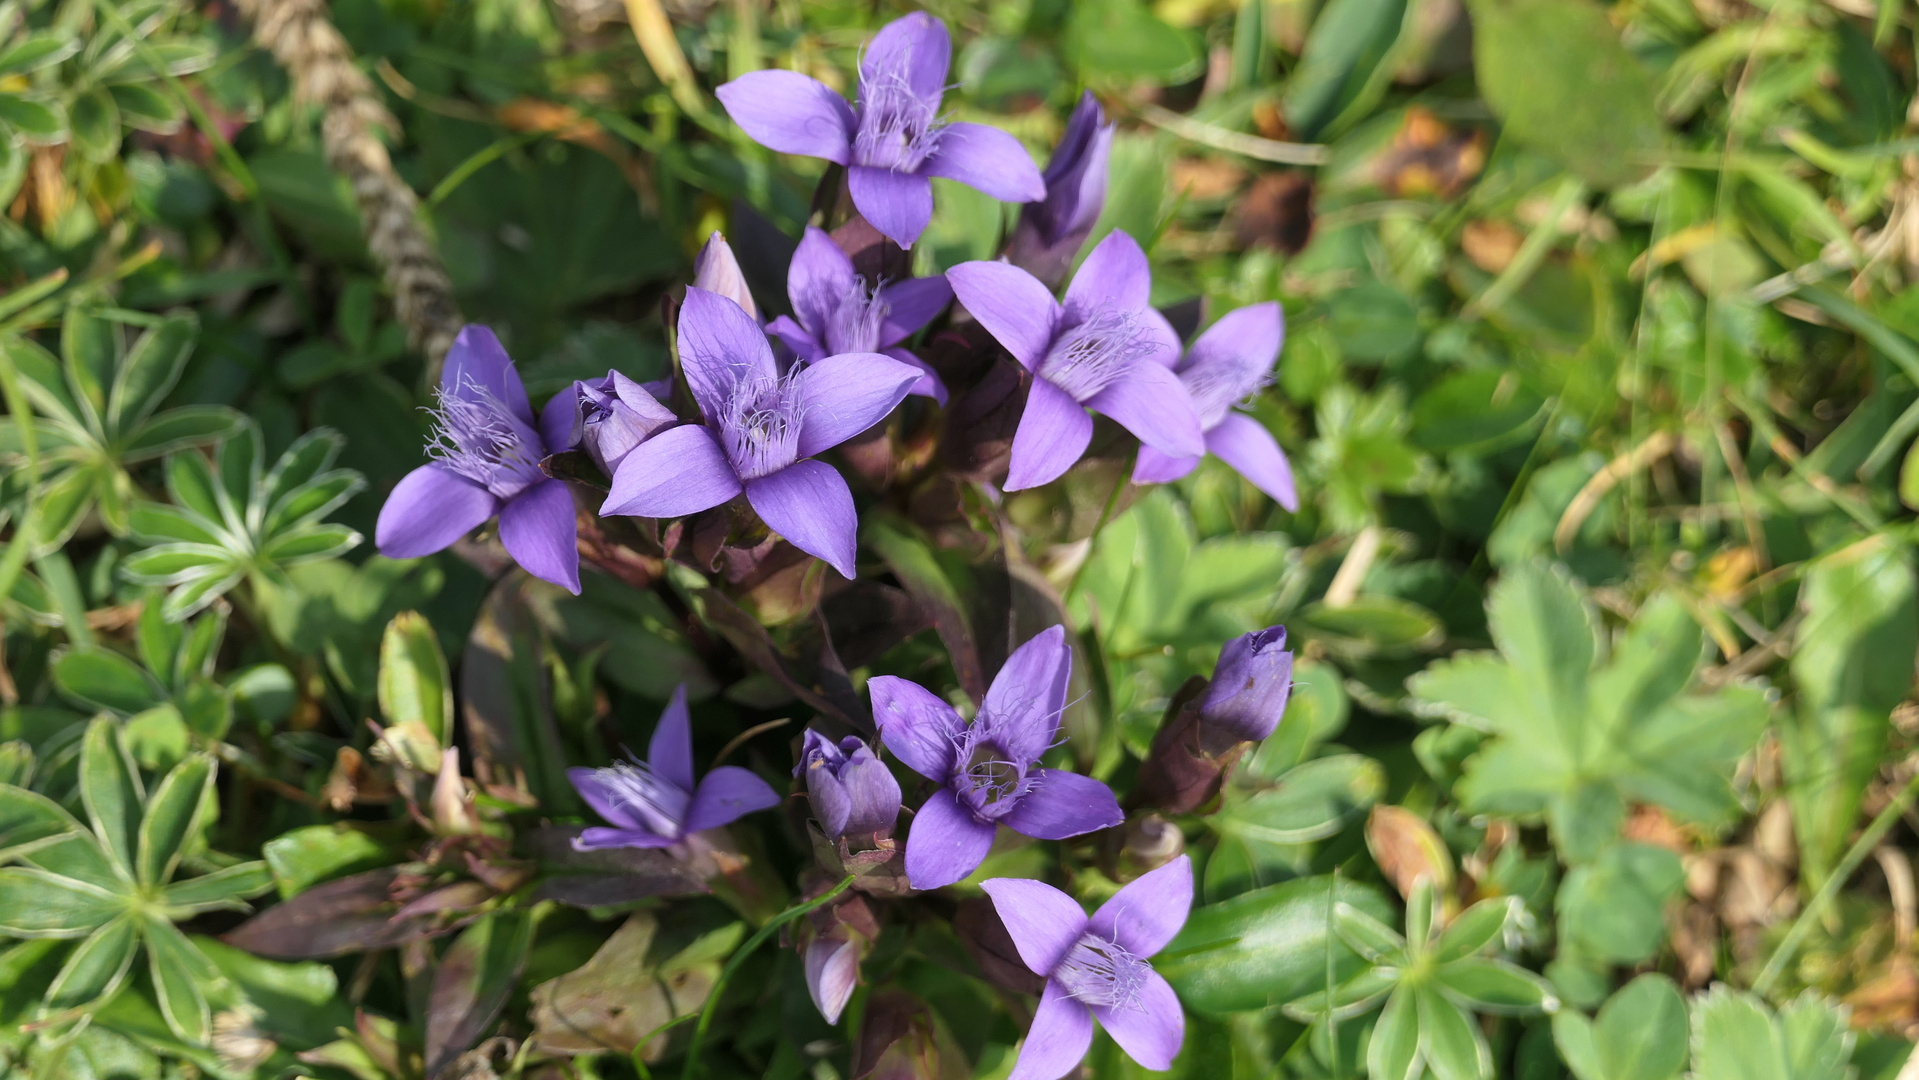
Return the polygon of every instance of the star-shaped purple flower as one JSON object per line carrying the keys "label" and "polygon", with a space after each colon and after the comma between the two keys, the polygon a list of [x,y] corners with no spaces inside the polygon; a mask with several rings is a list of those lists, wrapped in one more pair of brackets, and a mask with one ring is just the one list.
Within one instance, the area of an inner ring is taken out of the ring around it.
{"label": "star-shaped purple flower", "polygon": [[500,538],[510,555],[529,573],[579,594],[576,509],[566,483],[545,476],[538,463],[550,453],[570,448],[570,441],[553,446],[542,432],[571,432],[573,399],[563,394],[548,404],[537,426],[526,392],[510,358],[490,328],[470,324],[462,329],[446,358],[434,413],[435,433],[427,452],[436,459],[404,476],[382,507],[376,528],[376,547],[388,558],[415,558],[441,551],[497,514]]}
{"label": "star-shaped purple flower", "polygon": [[781,800],[769,784],[748,770],[735,766],[719,766],[695,783],[689,716],[684,685],[679,686],[650,739],[647,762],[626,761],[604,768],[570,768],[567,775],[583,799],[612,827],[589,827],[572,842],[577,851],[624,847],[659,848],[675,845],[692,833],[723,826],[748,813],[777,806]]}
{"label": "star-shaped purple flower", "polygon": [[1046,195],[1040,172],[1020,142],[1000,129],[973,123],[942,123],[938,117],[950,65],[951,41],[942,22],[918,11],[886,25],[869,41],[862,59],[856,107],[821,82],[796,72],[777,70],[750,72],[719,87],[715,93],[733,119],[752,139],[780,153],[818,157],[848,167],[848,187],[855,207],[881,233],[909,249],[930,221],[932,210],[931,176],[956,180],[1004,202],[1033,202]]}
{"label": "star-shaped purple flower", "polygon": [[1009,1080],[1057,1080],[1077,1067],[1090,1047],[1095,1018],[1129,1056],[1148,1070],[1168,1070],[1183,1044],[1184,1014],[1176,993],[1147,961],[1177,935],[1189,915],[1194,890],[1190,857],[1183,855],[1121,888],[1089,918],[1073,898],[1039,880],[994,878],[982,883],[1025,964],[1047,981]]}
{"label": "star-shaped purple flower", "polygon": [[[1284,315],[1278,302],[1267,302],[1231,311],[1198,337],[1174,369],[1196,408],[1207,449],[1291,512],[1298,509],[1296,489],[1288,459],[1269,430],[1253,418],[1233,409],[1233,404],[1255,394],[1269,381],[1284,338]],[[1132,478],[1135,483],[1164,483],[1184,477],[1197,466],[1202,455],[1173,455],[1148,446],[1141,449]]]}
{"label": "star-shaped purple flower", "polygon": [[916,684],[886,675],[869,680],[875,718],[884,744],[908,767],[940,785],[920,808],[907,839],[905,864],[909,882],[917,889],[934,889],[960,881],[977,868],[987,855],[999,824],[1036,839],[1059,840],[1120,824],[1125,819],[1110,788],[1094,778],[1036,766],[1039,759],[1055,742],[1070,678],[1071,654],[1063,627],[1056,626],[1030,639],[1012,654],[994,680],[974,721],[969,726],[947,703]]}
{"label": "star-shaped purple flower", "polygon": [[917,368],[923,373],[911,392],[946,403],[948,391],[931,367],[898,344],[923,327],[951,302],[952,290],[942,275],[871,284],[856,272],[852,261],[823,230],[808,226],[789,266],[788,293],[795,315],[777,317],[766,327],[803,361],[813,362],[835,354],[879,352]]}
{"label": "star-shaped purple flower", "polygon": [[1012,442],[1007,491],[1040,486],[1062,475],[1085,453],[1094,431],[1088,408],[1112,418],[1147,445],[1173,457],[1204,454],[1199,417],[1171,366],[1179,345],[1171,326],[1149,304],[1150,270],[1144,253],[1128,234],[1115,230],[1091,251],[1068,287],[1063,305],[1030,273],[1005,263],[976,261],[955,266],[946,274],[961,304],[1034,376],[1025,408]]}
{"label": "star-shaped purple flower", "polygon": [[797,547],[826,561],[850,580],[854,576],[858,522],[851,491],[834,468],[812,457],[868,429],[893,410],[922,375],[919,370],[877,353],[843,353],[782,373],[762,328],[736,303],[696,287],[689,287],[680,315],[678,344],[687,383],[705,421],[659,431],[626,455],[616,472],[601,514],[665,518],[681,517],[722,504],[743,492],[766,525]]}

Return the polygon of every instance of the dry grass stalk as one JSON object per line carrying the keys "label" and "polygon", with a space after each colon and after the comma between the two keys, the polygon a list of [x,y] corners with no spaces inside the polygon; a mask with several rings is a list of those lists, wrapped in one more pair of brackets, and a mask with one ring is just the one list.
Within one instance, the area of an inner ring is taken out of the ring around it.
{"label": "dry grass stalk", "polygon": [[378,131],[398,132],[398,123],[374,94],[370,81],[354,62],[350,47],[332,24],[324,0],[239,0],[241,9],[253,20],[255,41],[271,52],[292,77],[298,99],[322,109],[321,139],[329,166],[349,179],[360,211],[368,245],[394,294],[398,318],[407,331],[410,343],[427,356],[429,381],[436,381],[440,365],[462,323],[448,275],[433,243],[418,220],[418,198],[395,171]]}

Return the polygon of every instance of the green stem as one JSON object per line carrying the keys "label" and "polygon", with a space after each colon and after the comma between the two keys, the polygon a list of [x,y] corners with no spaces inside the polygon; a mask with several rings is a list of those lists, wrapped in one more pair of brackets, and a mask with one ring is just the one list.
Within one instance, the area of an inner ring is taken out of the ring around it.
{"label": "green stem", "polygon": [[1816,923],[1823,915],[1845,883],[1919,796],[1919,775],[1915,775],[1900,792],[1872,821],[1860,835],[1796,920],[1752,986],[1753,991],[1763,996],[1771,990]]}
{"label": "green stem", "polygon": [[1133,465],[1130,458],[1127,466],[1123,469],[1106,502],[1103,507],[1094,529],[1088,538],[1088,548],[1086,556],[1075,570],[1072,578],[1062,597],[1062,603],[1069,602],[1076,593],[1082,575],[1094,556],[1100,534],[1113,516],[1113,512],[1130,478]]}
{"label": "green stem", "polygon": [[697,1073],[699,1053],[717,1006],[730,979],[751,955],[782,926],[813,910],[833,901],[850,887],[856,877],[849,875],[821,896],[786,909],[771,919],[730,957],[711,989],[699,1016],[687,1052],[681,1080],[694,1080]]}

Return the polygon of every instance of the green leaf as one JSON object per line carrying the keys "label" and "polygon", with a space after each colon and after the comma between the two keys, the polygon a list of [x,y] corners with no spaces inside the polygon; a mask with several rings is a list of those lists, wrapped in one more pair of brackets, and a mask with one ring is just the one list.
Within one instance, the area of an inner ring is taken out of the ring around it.
{"label": "green leaf", "polygon": [[1325,986],[1330,962],[1336,984],[1352,976],[1362,968],[1362,960],[1328,931],[1335,902],[1377,920],[1393,918],[1392,906],[1374,889],[1351,881],[1319,877],[1299,879],[1247,892],[1226,901],[1195,908],[1179,936],[1154,958],[1154,966],[1170,982],[1188,1008],[1200,1013],[1223,1014],[1284,1004]]}
{"label": "green leaf", "polygon": [[1416,996],[1420,1049],[1429,1069],[1437,1080],[1488,1080],[1492,1075],[1492,1056],[1484,1036],[1474,1019],[1434,988],[1420,988]]}
{"label": "green leaf", "polygon": [[154,670],[165,672],[173,687],[182,688],[192,685],[193,680],[209,678],[213,674],[218,653],[226,631],[226,614],[216,611],[193,622],[173,661],[167,668]]}
{"label": "green leaf", "polygon": [[262,558],[273,563],[289,566],[340,555],[358,545],[362,539],[361,534],[347,526],[335,524],[304,527],[275,536],[265,544],[261,552]]}
{"label": "green leaf", "polygon": [[[1562,1009],[1553,1015],[1551,1025],[1554,1045],[1564,1063],[1578,1080],[1610,1080],[1610,1076],[1601,1065],[1594,1042],[1594,1026],[1592,1021],[1574,1009]],[[1661,1077],[1648,1080],[1667,1080]]]}
{"label": "green leaf", "polygon": [[224,551],[225,536],[209,527],[209,522],[203,517],[163,504],[142,502],[135,504],[130,513],[130,527],[133,535],[149,543],[170,542],[195,544]]}
{"label": "green leaf", "polygon": [[102,466],[94,461],[62,470],[43,483],[36,496],[40,516],[35,529],[36,552],[43,552],[62,547],[81,523],[87,512],[93,505],[102,480]]}
{"label": "green leaf", "polygon": [[1438,454],[1469,449],[1493,449],[1529,428],[1547,401],[1516,372],[1488,368],[1463,372],[1445,378],[1420,395],[1412,409],[1412,441],[1421,448]]}
{"label": "green leaf", "polygon": [[98,87],[75,96],[69,108],[69,125],[72,144],[87,160],[98,163],[112,159],[118,152],[121,139],[121,123],[117,103],[105,88]]}
{"label": "green leaf", "polygon": [[1307,38],[1299,62],[1288,81],[1282,104],[1287,122],[1297,137],[1310,141],[1365,90],[1401,32],[1408,5],[1406,0],[1331,0],[1320,11]]}
{"label": "green leaf", "polygon": [[131,914],[123,914],[102,925],[73,950],[44,997],[44,1007],[50,1013],[87,1006],[114,993],[124,980],[138,951],[139,940],[137,919]]}
{"label": "green leaf", "polygon": [[157,326],[147,329],[136,341],[121,365],[113,388],[108,411],[108,427],[115,432],[132,432],[150,416],[177,382],[196,341],[198,330],[198,319],[190,314],[168,317]]}
{"label": "green leaf", "polygon": [[121,913],[127,905],[124,897],[94,885],[31,867],[0,867],[0,933],[23,938],[71,938],[85,936]]}
{"label": "green leaf", "polygon": [[56,803],[42,795],[16,786],[0,785],[0,861],[15,859],[38,850],[63,837],[79,833],[82,825]]}
{"label": "green leaf", "polygon": [[1685,1002],[1673,980],[1657,972],[1639,975],[1605,1002],[1591,1028],[1592,1055],[1602,1074],[1592,1080],[1672,1080],[1684,1066],[1688,1052],[1688,1020]]}
{"label": "green leaf", "polygon": [[214,760],[205,754],[195,754],[175,766],[162,780],[153,793],[139,827],[137,855],[137,881],[150,888],[170,880],[184,847],[200,826],[202,809],[213,789],[216,772]]}
{"label": "green leaf", "polygon": [[1693,1076],[1698,1080],[1798,1080],[1788,1062],[1782,1031],[1764,1004],[1754,996],[1719,985],[1696,1002],[1693,1011]]}
{"label": "green leaf", "polygon": [[1163,22],[1138,0],[1087,0],[1072,6],[1062,51],[1085,76],[1149,80],[1165,84],[1180,82],[1197,72],[1205,56],[1196,35]]}
{"label": "green leaf", "polygon": [[[77,429],[83,428],[82,415],[67,386],[60,361],[38,344],[23,337],[9,334],[0,336],[0,351],[4,351],[24,380],[22,390],[34,407],[44,414]],[[20,289],[0,303],[0,311],[4,311],[7,303],[28,290]],[[62,276],[51,283],[56,287],[65,281]]]}
{"label": "green leaf", "polygon": [[163,772],[170,769],[186,758],[190,749],[191,733],[178,707],[170,702],[134,715],[123,723],[123,738],[131,756],[141,767],[150,771]]}
{"label": "green leaf", "polygon": [[1422,1071],[1420,1051],[1421,1031],[1414,989],[1402,986],[1390,996],[1373,1030],[1367,1056],[1368,1076],[1377,1080],[1416,1080]]}
{"label": "green leaf", "polygon": [[130,581],[151,585],[175,585],[212,576],[218,577],[230,571],[236,574],[241,570],[232,553],[223,547],[198,543],[165,543],[148,548],[125,559],[121,565],[122,574]]}
{"label": "green leaf", "polygon": [[1478,957],[1469,957],[1442,966],[1435,975],[1436,982],[1460,1005],[1474,1012],[1508,1015],[1530,1015],[1558,1010],[1559,1001],[1550,984],[1536,974],[1502,961]]}
{"label": "green leaf", "polygon": [[315,884],[352,873],[390,865],[405,858],[405,846],[394,839],[382,840],[366,829],[354,827],[346,823],[307,826],[292,830],[265,843],[262,851],[283,900],[298,894]]}
{"label": "green leaf", "polygon": [[276,505],[297,489],[313,481],[328,469],[343,447],[345,440],[338,432],[328,428],[316,428],[297,439],[279,457],[265,481],[265,495],[269,505]]}
{"label": "green leaf", "polygon": [[1563,741],[1575,748],[1583,745],[1583,734],[1574,727],[1585,712],[1587,677],[1598,655],[1594,617],[1567,575],[1539,562],[1510,570],[1500,578],[1488,598],[1488,622],[1495,644],[1514,668],[1524,704],[1545,721],[1557,725]]}
{"label": "green leaf", "polygon": [[238,583],[245,569],[236,565],[227,567],[208,568],[192,579],[183,583],[168,594],[162,609],[168,618],[178,620],[187,618],[203,609]]}
{"label": "green leaf", "polygon": [[[1331,996],[1331,1010],[1341,1021],[1366,1014],[1378,1005],[1382,999],[1399,984],[1400,973],[1392,967],[1367,967],[1352,978],[1336,987]],[[1285,1014],[1304,1023],[1312,1023],[1323,1019],[1328,1014],[1328,999],[1324,991],[1290,1002],[1284,1008]]]}
{"label": "green leaf", "polygon": [[229,521],[223,512],[216,491],[218,483],[206,459],[198,453],[184,451],[169,455],[165,461],[166,487],[175,506],[199,516],[212,525],[233,529],[244,523]]}
{"label": "green leaf", "polygon": [[143,608],[136,626],[135,643],[142,663],[148,671],[166,677],[173,669],[176,656],[185,636],[184,629],[165,620],[159,610],[160,604],[148,602]]}
{"label": "green leaf", "polygon": [[1806,615],[1796,635],[1790,668],[1798,694],[1798,714],[1793,723],[1781,725],[1784,763],[1808,882],[1819,883],[1850,842],[1865,789],[1877,775],[1893,708],[1902,700],[1910,682],[1912,655],[1919,642],[1919,619],[1915,619],[1915,578],[1904,548],[1882,533],[1810,564],[1799,596]]}
{"label": "green leaf", "polygon": [[135,839],[140,828],[144,795],[139,774],[122,744],[118,722],[102,715],[92,721],[85,734],[80,759],[79,790],[94,831],[119,871],[130,878],[134,864]]}
{"label": "green leaf", "polygon": [[63,318],[61,338],[61,355],[68,388],[91,429],[103,435],[109,389],[113,383],[119,363],[121,344],[120,328],[85,306],[69,307]]}
{"label": "green leaf", "polygon": [[453,699],[450,672],[433,627],[419,612],[403,611],[388,623],[381,640],[378,698],[382,714],[394,725],[419,724],[444,747],[452,731]]}
{"label": "green leaf", "polygon": [[42,30],[27,35],[0,49],[0,76],[23,74],[57,63],[79,51],[80,43],[72,33],[55,30]]}
{"label": "green leaf", "polygon": [[71,648],[56,660],[53,666],[54,679],[62,692],[93,707],[131,714],[150,708],[166,700],[164,690],[140,667],[122,655],[100,646]]}
{"label": "green leaf", "polygon": [[1852,1074],[1848,1067],[1852,1056],[1854,1036],[1850,1029],[1848,1012],[1814,992],[1806,992],[1782,1008],[1778,1015],[1787,1058],[1795,1080],[1842,1080]]}
{"label": "green leaf", "polygon": [[123,123],[141,130],[166,133],[176,129],[184,119],[185,111],[174,97],[146,85],[135,83],[118,83],[108,88],[120,112]]}
{"label": "green leaf", "polygon": [[354,1027],[353,1006],[345,999],[332,966],[317,962],[284,962],[258,957],[212,938],[194,937],[189,939],[264,1015],[256,1022],[290,1049],[306,1049],[333,1040],[337,1029]]}
{"label": "green leaf", "polygon": [[174,882],[166,887],[161,898],[169,917],[181,921],[206,911],[223,909],[245,911],[251,909],[246,901],[264,892],[272,886],[273,876],[265,862],[253,861],[234,865],[205,875]]}
{"label": "green leaf", "polygon": [[28,98],[17,94],[0,92],[0,128],[11,128],[29,141],[45,143],[58,142],[66,130],[66,116],[57,101]]}
{"label": "green leaf", "polygon": [[1569,871],[1557,897],[1561,939],[1598,958],[1617,963],[1638,963],[1656,952],[1664,938],[1663,905],[1684,881],[1684,870],[1677,856],[1667,850],[1643,844],[1620,842],[1608,847],[1592,864]]}
{"label": "green leaf", "polygon": [[1355,817],[1365,812],[1385,792],[1386,778],[1383,767],[1362,755],[1338,755],[1305,763],[1287,773],[1272,787],[1244,797],[1232,796],[1212,820],[1217,829],[1276,844],[1297,844],[1332,836]]}
{"label": "green leaf", "polygon": [[1378,963],[1388,960],[1406,948],[1407,940],[1384,921],[1349,904],[1335,904],[1333,915],[1335,931],[1340,940],[1371,962]]}
{"label": "green leaf", "polygon": [[218,972],[207,958],[169,922],[149,918],[144,924],[150,974],[160,1009],[168,1025],[179,1038],[192,1045],[205,1045],[211,1026],[210,1009],[199,985],[217,976]]}
{"label": "green leaf", "polygon": [[141,424],[122,442],[121,461],[128,463],[137,463],[189,446],[207,445],[230,437],[244,422],[243,414],[222,405],[190,405],[164,411]]}
{"label": "green leaf", "polygon": [[1616,837],[1625,819],[1626,807],[1619,793],[1610,783],[1587,781],[1555,795],[1548,806],[1548,822],[1553,840],[1564,861],[1575,864],[1590,862],[1603,847]]}
{"label": "green leaf", "polygon": [[273,505],[266,519],[265,532],[272,534],[313,521],[325,515],[365,488],[365,478],[357,471],[341,469],[327,473],[288,492]]}
{"label": "green leaf", "polygon": [[1444,628],[1438,618],[1422,606],[1390,595],[1363,595],[1339,607],[1318,603],[1305,606],[1289,625],[1305,640],[1314,641],[1340,656],[1350,658],[1403,655],[1437,646],[1443,638]]}
{"label": "green leaf", "polygon": [[34,867],[64,877],[80,881],[117,894],[127,887],[128,881],[113,864],[91,831],[83,831],[55,840],[25,856],[25,861]]}
{"label": "green leaf", "polygon": [[1435,962],[1443,965],[1478,954],[1496,941],[1504,930],[1524,909],[1517,897],[1494,897],[1474,904],[1455,916],[1447,925],[1434,944],[1433,955]]}
{"label": "green leaf", "polygon": [[1604,8],[1587,0],[1477,0],[1470,4],[1474,30],[1474,68],[1483,97],[1504,125],[1504,134],[1549,156],[1595,187],[1613,189],[1647,176],[1664,138],[1651,78],[1621,41]]}

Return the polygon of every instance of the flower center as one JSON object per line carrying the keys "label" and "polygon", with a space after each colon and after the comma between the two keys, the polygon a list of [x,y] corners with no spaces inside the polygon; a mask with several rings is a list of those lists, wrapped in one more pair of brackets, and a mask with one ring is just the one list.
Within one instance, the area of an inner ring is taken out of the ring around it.
{"label": "flower center", "polygon": [[938,97],[928,100],[915,92],[903,70],[897,69],[861,78],[858,128],[854,141],[854,160],[858,165],[915,173],[938,146],[940,126],[937,119]]}
{"label": "flower center", "polygon": [[1028,777],[1028,764],[1005,750],[994,740],[991,719],[983,716],[959,736],[958,759],[963,763],[955,788],[980,820],[992,821],[1010,812],[1032,785],[1033,780]]}
{"label": "flower center", "polygon": [[680,836],[691,794],[657,775],[643,762],[615,762],[612,766],[596,770],[596,774],[617,805],[632,811],[649,830],[660,836],[675,837]]}
{"label": "flower center", "polygon": [[1037,372],[1082,404],[1117,379],[1133,361],[1144,355],[1150,347],[1137,312],[1104,305],[1056,340]]}
{"label": "flower center", "polygon": [[1253,395],[1270,381],[1269,376],[1240,362],[1237,358],[1221,356],[1181,371],[1179,377],[1189,393],[1200,419],[1202,430],[1210,431],[1223,420],[1232,405]]}
{"label": "flower center", "polygon": [[1067,952],[1051,976],[1072,997],[1088,1005],[1136,1009],[1140,1007],[1138,998],[1150,968],[1148,963],[1114,942],[1103,939],[1089,932],[1081,937]]}
{"label": "flower center", "polygon": [[825,344],[830,355],[856,352],[875,352],[880,344],[881,328],[891,306],[880,298],[876,288],[869,288],[864,278],[856,278],[852,290],[841,298],[832,311],[825,332]]}
{"label": "flower center", "polygon": [[440,392],[431,413],[434,431],[427,452],[454,472],[482,486],[502,499],[509,499],[544,478],[537,464],[544,455],[538,434],[521,421],[490,390],[469,380],[451,394]]}
{"label": "flower center", "polygon": [[798,442],[802,419],[796,375],[800,369],[796,367],[790,375],[737,386],[719,418],[724,445],[731,463],[742,480],[757,479],[786,468],[798,459]]}

